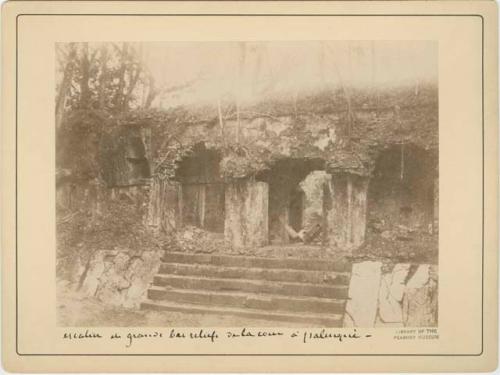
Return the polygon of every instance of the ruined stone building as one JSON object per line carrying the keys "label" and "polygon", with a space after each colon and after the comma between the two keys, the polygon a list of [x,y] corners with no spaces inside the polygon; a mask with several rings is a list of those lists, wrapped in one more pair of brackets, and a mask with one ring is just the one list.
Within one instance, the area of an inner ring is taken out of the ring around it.
{"label": "ruined stone building", "polygon": [[[175,140],[177,147],[187,150],[179,160],[169,164],[172,175],[165,179],[159,172],[152,183],[149,224],[167,232],[188,225],[223,234],[234,247],[244,248],[290,243],[291,237],[286,227],[298,232],[312,221],[321,226],[320,244],[342,250],[356,249],[364,243],[369,221],[383,230],[397,224],[413,230],[435,231],[437,222],[438,156],[438,121],[437,90],[433,87],[425,87],[418,90],[406,89],[371,92],[354,92],[348,104],[341,95],[318,94],[299,98],[295,104],[285,100],[262,104],[219,119],[216,109],[190,113],[189,118],[180,120],[184,129]],[[166,164],[164,160],[156,163],[157,173]],[[304,186],[306,179],[313,180]]]}
{"label": "ruined stone building", "polygon": [[[283,99],[268,100],[248,107],[221,106],[177,109],[166,112],[142,115],[119,127],[100,143],[105,164],[103,175],[110,190],[138,188],[148,197],[144,224],[168,243],[162,252],[135,254],[109,251],[96,257],[95,264],[111,262],[115,268],[95,267],[116,270],[107,276],[91,269],[83,285],[93,296],[127,306],[192,313],[217,314],[327,326],[435,326],[437,318],[438,140],[438,94],[434,85],[383,90],[323,92]],[[193,241],[200,234],[202,242]]]}

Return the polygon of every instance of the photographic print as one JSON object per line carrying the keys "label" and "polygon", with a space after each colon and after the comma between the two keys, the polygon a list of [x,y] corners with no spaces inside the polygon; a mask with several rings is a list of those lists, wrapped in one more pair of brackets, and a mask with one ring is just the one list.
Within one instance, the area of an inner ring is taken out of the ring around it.
{"label": "photographic print", "polygon": [[55,133],[57,325],[61,326],[292,327],[438,327],[439,159],[438,44],[434,41],[399,40],[323,41],[151,42],[56,42]]}
{"label": "photographic print", "polygon": [[497,7],[493,1],[374,2],[368,7],[357,1],[172,2],[102,1],[8,1],[2,11],[2,359],[7,372],[266,372],[492,372],[498,364],[498,37]]}

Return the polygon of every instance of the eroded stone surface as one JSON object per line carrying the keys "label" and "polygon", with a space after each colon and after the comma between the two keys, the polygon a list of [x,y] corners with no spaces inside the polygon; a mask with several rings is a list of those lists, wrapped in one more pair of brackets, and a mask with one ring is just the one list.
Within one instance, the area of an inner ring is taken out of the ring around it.
{"label": "eroded stone surface", "polygon": [[[397,264],[391,269],[381,269],[377,262],[364,262],[353,265],[353,273],[351,279],[349,295],[351,299],[347,304],[344,326],[369,327],[373,326],[380,327],[430,327],[437,326],[438,320],[438,266],[426,264],[417,265],[405,264]],[[377,295],[375,302],[373,295]]]}
{"label": "eroded stone surface", "polygon": [[268,215],[269,187],[267,183],[261,182],[247,182],[249,181],[236,184],[227,184],[225,194],[225,227],[224,231],[226,240],[236,248],[249,247],[259,247],[267,244],[268,238]]}
{"label": "eroded stone surface", "polygon": [[382,276],[379,293],[379,319],[381,323],[398,323],[402,324],[403,317],[402,316],[402,310],[401,301],[402,301],[405,288],[405,281],[410,268],[410,264],[397,264],[394,268],[391,273],[388,273]]}
{"label": "eroded stone surface", "polygon": [[415,273],[410,279],[406,285],[407,290],[408,289],[418,289],[422,287],[428,282],[429,278],[430,265],[426,264],[422,265],[420,265]]}
{"label": "eroded stone surface", "polygon": [[344,326],[367,327],[374,327],[378,304],[378,299],[381,277],[381,269],[382,263],[375,261],[367,261],[353,265],[351,279],[349,287],[349,299],[346,305],[346,318],[344,322]]}
{"label": "eroded stone surface", "polygon": [[437,266],[421,265],[415,274],[406,285],[405,294],[403,301],[403,322],[405,326],[412,327],[432,327],[437,325],[438,317],[438,293]]}
{"label": "eroded stone surface", "polygon": [[99,300],[111,305],[127,307],[139,307],[140,303],[145,299],[147,291],[161,263],[161,258],[163,251],[159,250],[139,252],[108,250],[102,250],[95,253],[89,262],[86,274],[82,276],[83,280],[81,291],[84,295],[95,297]]}

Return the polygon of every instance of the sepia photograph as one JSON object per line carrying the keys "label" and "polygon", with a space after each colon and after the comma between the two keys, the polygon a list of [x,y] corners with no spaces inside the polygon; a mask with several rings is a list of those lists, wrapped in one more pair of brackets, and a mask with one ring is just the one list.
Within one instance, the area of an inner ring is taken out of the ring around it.
{"label": "sepia photograph", "polygon": [[310,41],[161,42],[80,42],[55,44],[55,141],[57,325],[79,327],[207,327],[438,327],[439,285],[439,149],[438,44],[434,41],[320,40]]}
{"label": "sepia photograph", "polygon": [[365,7],[363,1],[186,1],[9,1],[2,9],[2,349],[2,364],[7,372],[164,373],[272,373],[475,372],[494,371],[498,365],[498,9],[493,1],[458,2],[439,0],[430,2],[380,1]]}

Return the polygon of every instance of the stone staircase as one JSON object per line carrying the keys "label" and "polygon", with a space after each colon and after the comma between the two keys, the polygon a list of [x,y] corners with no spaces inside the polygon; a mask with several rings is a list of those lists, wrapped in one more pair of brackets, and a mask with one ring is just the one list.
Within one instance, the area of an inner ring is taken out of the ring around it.
{"label": "stone staircase", "polygon": [[340,327],[342,324],[350,277],[351,264],[346,261],[333,261],[328,259],[288,257],[264,257],[181,253],[171,252],[164,255],[158,274],[154,278],[153,285],[148,291],[148,300],[141,305],[142,309],[149,309],[193,313],[227,315],[234,315],[246,318],[299,323],[309,326]]}

